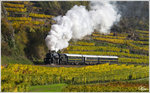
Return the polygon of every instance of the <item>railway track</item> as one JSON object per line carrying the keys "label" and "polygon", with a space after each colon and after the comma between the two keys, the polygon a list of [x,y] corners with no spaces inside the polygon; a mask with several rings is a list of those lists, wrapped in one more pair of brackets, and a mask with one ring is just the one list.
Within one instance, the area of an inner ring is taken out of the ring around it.
{"label": "railway track", "polygon": [[36,65],[38,66],[51,67],[79,67],[90,66],[88,65],[60,65],[53,64],[49,65]]}

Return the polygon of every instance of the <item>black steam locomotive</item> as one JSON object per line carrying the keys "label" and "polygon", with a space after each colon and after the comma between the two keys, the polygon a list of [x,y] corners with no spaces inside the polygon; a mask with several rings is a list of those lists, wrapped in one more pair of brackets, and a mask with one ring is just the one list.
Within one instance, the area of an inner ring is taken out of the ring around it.
{"label": "black steam locomotive", "polygon": [[44,63],[47,64],[65,64],[66,61],[63,60],[66,59],[64,54],[61,54],[54,51],[48,51],[50,52],[46,54],[46,58],[44,58]]}
{"label": "black steam locomotive", "polygon": [[63,65],[72,64],[76,65],[81,64],[79,65],[84,64],[94,64],[109,63],[117,63],[118,61],[118,57],[116,56],[103,56],[93,55],[89,55],[73,54],[69,54],[63,53],[65,54],[54,52],[56,51],[48,51],[50,52],[46,54],[46,58],[44,58],[44,63],[47,64],[56,64]]}

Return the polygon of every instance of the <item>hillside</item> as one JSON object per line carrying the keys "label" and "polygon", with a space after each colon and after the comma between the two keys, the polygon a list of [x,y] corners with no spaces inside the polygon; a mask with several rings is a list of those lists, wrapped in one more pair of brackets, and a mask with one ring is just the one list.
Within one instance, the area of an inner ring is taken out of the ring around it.
{"label": "hillside", "polygon": [[[8,2],[2,2],[2,43],[2,64],[3,64],[3,61],[5,61],[4,63],[9,63],[7,62],[6,62],[4,57],[3,56],[15,56],[15,57],[19,56],[25,58],[26,57],[31,60],[33,60],[36,55],[36,58],[43,58],[45,55],[46,47],[44,43],[44,37],[49,30],[50,28],[51,23],[53,22],[52,19],[55,16],[50,15],[47,15],[42,12],[42,8],[40,7],[36,7],[36,3],[32,2],[14,1],[10,1]],[[37,52],[39,52],[43,54],[38,55],[40,54]],[[36,51],[40,49],[42,51]],[[41,52],[45,52],[43,53]],[[4,60],[3,59],[4,58]]]}
{"label": "hillside", "polygon": [[[33,2],[25,1],[27,2],[19,1],[3,1],[2,4],[2,61],[3,59],[2,64],[7,64],[9,60],[11,57],[20,59],[21,58],[25,60],[26,60],[26,58],[34,62],[41,61],[41,63],[43,59],[48,51],[48,50],[45,44],[45,40],[44,39],[50,30],[52,24],[56,23],[55,22],[52,18],[53,18],[59,15],[64,15],[72,6],[77,5],[84,5],[88,7],[88,3],[90,2],[37,2],[31,1]],[[113,26],[110,34],[106,35],[101,34],[96,32],[91,35],[86,37],[82,40],[77,41],[71,40],[70,42],[70,46],[67,48],[60,51],[58,52],[65,53],[90,54],[97,55],[114,55],[119,56],[119,62],[128,63],[145,63],[147,64],[149,60],[148,59],[149,55],[148,50],[149,52],[148,46],[149,48],[149,41],[148,22],[144,20],[147,18],[146,10],[147,12],[147,6],[146,2],[143,3],[139,2],[135,2],[140,5],[141,3],[141,10],[144,9],[143,13],[146,15],[139,15],[139,12],[135,12],[135,15],[138,15],[138,21],[137,18],[133,15],[125,15],[123,11],[122,12],[122,17],[119,23],[118,24]],[[117,2],[119,7],[125,6],[130,8],[132,4],[135,4],[133,2],[129,3],[125,2]],[[139,8],[136,6],[131,7],[134,9]],[[124,10],[123,8],[119,8],[120,10]],[[130,12],[133,10],[129,11]]]}
{"label": "hillside", "polygon": [[[59,15],[60,11],[61,8],[58,8],[59,4],[61,4],[63,8],[65,4],[68,4],[65,2],[37,2],[31,1],[33,2],[25,1],[27,2],[21,1],[3,1],[2,4],[2,64],[6,64],[9,63],[7,59],[12,59],[8,57],[14,56],[12,57],[16,58],[20,59],[21,57],[26,60],[26,58],[33,61],[42,60],[45,56],[46,52],[48,51],[46,45],[45,46],[45,41],[44,39],[49,31],[50,31],[51,25],[51,24],[55,23],[55,21],[51,19],[56,15]],[[76,4],[80,4],[84,2],[70,2],[70,5],[63,10],[63,12],[67,11],[68,9],[69,8]],[[48,13],[46,13],[45,6],[49,6],[49,8]],[[17,59],[15,60],[18,61]]]}
{"label": "hillside", "polygon": [[62,52],[66,53],[79,54],[98,55],[108,55],[119,56],[119,62],[124,63],[131,63],[135,64],[137,63],[139,64],[144,63],[148,64],[149,62],[149,35],[148,37],[149,31],[146,31],[136,30],[136,34],[137,32],[139,35],[139,40],[133,40],[128,38],[130,35],[127,33],[111,33],[108,35],[102,35],[96,32],[91,35],[93,36],[88,36],[84,38],[86,39],[79,41],[73,41],[69,43],[71,43],[69,47]]}

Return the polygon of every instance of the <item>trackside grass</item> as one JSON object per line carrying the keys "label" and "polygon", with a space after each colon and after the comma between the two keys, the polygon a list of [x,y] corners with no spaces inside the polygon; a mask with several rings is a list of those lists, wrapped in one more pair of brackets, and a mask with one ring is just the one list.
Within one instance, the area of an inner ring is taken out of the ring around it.
{"label": "trackside grass", "polygon": [[64,83],[59,83],[61,84],[56,84],[46,85],[42,85],[32,86],[29,88],[29,92],[61,92],[63,88],[64,88],[68,85]]}

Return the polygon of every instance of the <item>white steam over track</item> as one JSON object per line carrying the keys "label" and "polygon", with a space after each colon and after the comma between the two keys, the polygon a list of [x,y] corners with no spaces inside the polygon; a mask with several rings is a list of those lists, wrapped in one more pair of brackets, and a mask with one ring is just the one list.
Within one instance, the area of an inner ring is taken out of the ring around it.
{"label": "white steam over track", "polygon": [[88,11],[85,6],[79,6],[75,5],[74,7],[67,11],[67,13],[63,16],[58,16],[53,19],[57,22],[51,26],[51,29],[45,40],[46,42],[46,44],[49,50],[55,50],[56,52],[64,48],[67,48],[69,44],[68,42],[72,39],[77,39],[75,40],[81,39],[87,35],[91,35],[94,30],[104,34],[108,34],[110,33],[110,29],[113,24],[119,21],[120,17],[120,14],[118,14],[117,10],[114,4],[112,4],[109,2],[108,1],[98,2],[94,1],[96,2],[90,2],[89,7],[90,5],[90,9]]}

